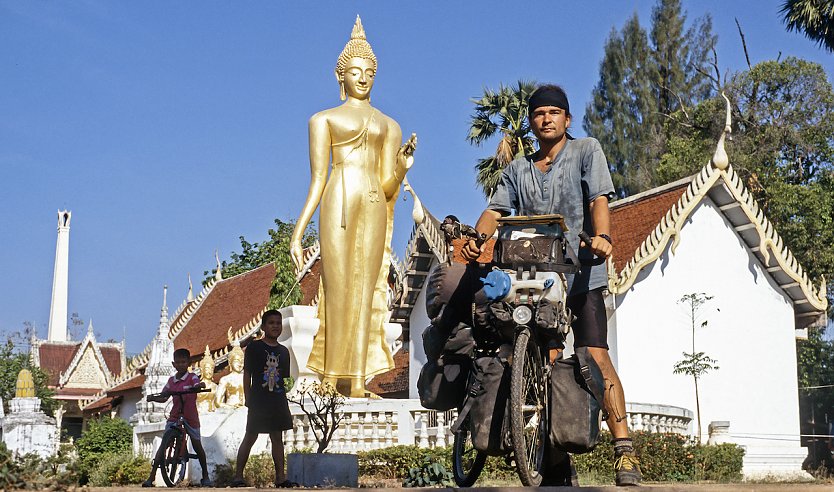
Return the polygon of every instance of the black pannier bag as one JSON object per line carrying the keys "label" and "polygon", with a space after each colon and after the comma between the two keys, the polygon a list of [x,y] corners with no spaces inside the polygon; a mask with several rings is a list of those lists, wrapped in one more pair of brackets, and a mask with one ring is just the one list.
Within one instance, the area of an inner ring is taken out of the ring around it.
{"label": "black pannier bag", "polygon": [[450,330],[434,325],[429,326],[423,333],[423,342],[424,350],[427,356],[427,362],[421,370],[417,383],[417,387],[422,406],[429,409],[444,411],[461,407],[466,393],[466,382],[469,375],[471,363],[470,356],[475,348],[475,341],[472,335],[472,328],[461,322]]}
{"label": "black pannier bag", "polygon": [[443,411],[461,407],[466,394],[466,383],[469,375],[469,371],[466,365],[459,363],[444,364],[442,359],[438,361],[429,360],[423,367],[417,381],[417,387],[421,404],[424,408]]}
{"label": "black pannier bag", "polygon": [[429,273],[426,283],[426,311],[432,325],[449,328],[462,322],[472,324],[472,303],[476,301],[479,291],[484,287],[480,279],[489,271],[488,267],[482,267],[476,264],[468,264],[453,262],[451,264],[441,263],[435,266]]}
{"label": "black pannier bag", "polygon": [[565,226],[562,215],[548,215],[531,221],[531,217],[507,217],[498,220],[502,226],[499,230],[499,235],[494,249],[493,260],[502,268],[510,268],[515,269],[519,266],[534,266],[541,271],[565,273],[576,273],[579,269],[579,262],[574,251],[567,242],[564,235]]}
{"label": "black pannier bag", "polygon": [[455,423],[452,428],[453,433],[457,431],[465,420],[468,424],[474,448],[489,455],[504,455],[513,448],[509,440],[508,425],[509,413],[508,409],[510,389],[510,369],[506,361],[499,357],[482,357],[475,360],[475,366],[463,406]]}
{"label": "black pannier bag", "polygon": [[589,452],[598,444],[601,421],[605,418],[603,407],[604,381],[601,371],[585,347],[577,347],[574,355],[566,359],[560,359],[553,365],[551,373],[550,438],[551,444],[561,450],[577,454]]}

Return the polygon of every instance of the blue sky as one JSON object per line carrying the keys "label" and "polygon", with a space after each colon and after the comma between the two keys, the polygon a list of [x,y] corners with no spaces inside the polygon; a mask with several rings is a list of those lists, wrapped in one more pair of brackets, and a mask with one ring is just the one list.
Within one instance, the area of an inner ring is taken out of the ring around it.
{"label": "blue sky", "polygon": [[[240,234],[252,241],[264,240],[274,218],[295,219],[303,205],[309,182],[306,123],[311,114],[339,103],[333,68],[358,12],[380,63],[372,103],[399,122],[405,134],[417,132],[419,143],[409,180],[429,210],[438,217],[451,213],[473,223],[485,204],[474,183],[476,160],[492,152],[494,143],[479,149],[465,142],[472,102],[483,88],[525,79],[560,83],[567,89],[575,116],[574,133],[582,136],[581,117],[597,78],[605,37],[635,11],[648,27],[653,0],[545,2],[252,2],[0,1],[0,331],[15,331],[31,320],[45,337],[49,314],[58,209],[71,209],[69,309],[94,325],[104,338],[126,339],[129,352],[141,351],[157,327],[163,284],[169,285],[169,305],[174,308],[185,298],[189,271],[198,285],[217,248],[224,259],[239,248]],[[742,23],[752,62],[795,55],[821,63],[832,78],[834,58],[799,34],[785,32],[778,13],[781,1],[684,1],[690,20],[709,12],[713,17],[721,68],[732,72],[746,67],[734,19]],[[393,250],[402,253],[411,230],[409,199],[398,204]]]}

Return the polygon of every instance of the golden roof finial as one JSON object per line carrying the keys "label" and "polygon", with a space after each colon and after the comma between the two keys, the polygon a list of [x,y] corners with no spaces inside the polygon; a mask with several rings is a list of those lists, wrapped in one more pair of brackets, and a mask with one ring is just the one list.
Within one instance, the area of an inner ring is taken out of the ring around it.
{"label": "golden roof finial", "polygon": [[377,70],[377,60],[370,45],[367,41],[366,34],[358,14],[352,30],[350,39],[338,57],[335,70],[337,77],[340,81],[347,67],[347,63],[351,58],[358,57],[370,60],[373,64],[374,70]]}

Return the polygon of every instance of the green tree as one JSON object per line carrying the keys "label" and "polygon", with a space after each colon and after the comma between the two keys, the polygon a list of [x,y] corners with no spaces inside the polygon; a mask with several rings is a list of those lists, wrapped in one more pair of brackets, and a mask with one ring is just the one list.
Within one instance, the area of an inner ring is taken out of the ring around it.
{"label": "green tree", "polygon": [[527,107],[527,101],[537,86],[534,82],[519,80],[514,87],[501,85],[497,91],[485,87],[482,97],[471,101],[475,104],[475,111],[471,118],[469,133],[466,140],[479,147],[487,140],[496,135],[500,135],[500,139],[494,155],[479,160],[475,167],[478,171],[477,183],[487,198],[491,197],[497,186],[502,170],[515,158],[534,151],[533,140],[530,134]]}
{"label": "green tree", "polygon": [[[230,261],[221,261],[221,268],[223,276],[228,278],[251,270],[272,262],[276,265],[276,275],[271,288],[268,309],[277,309],[300,302],[302,295],[296,284],[295,269],[289,251],[290,240],[295,226],[294,221],[285,222],[275,218],[276,228],[268,230],[269,239],[259,243],[250,243],[243,235],[239,237],[241,244],[241,253],[232,252]],[[314,244],[316,238],[311,225],[305,233],[302,242],[303,247],[308,247]],[[203,285],[207,285],[216,274],[216,267],[210,271],[205,271]]]}
{"label": "green tree", "polygon": [[664,122],[680,109],[692,105],[709,96],[711,89],[708,73],[710,53],[716,42],[709,15],[697,20],[685,31],[686,15],[682,12],[679,0],[660,0],[653,10],[650,34],[642,27],[636,14],[627,20],[620,32],[613,28],[605,45],[599,80],[592,93],[592,99],[586,108],[583,126],[586,132],[599,140],[609,160],[615,187],[620,197],[659,185],[654,169],[665,149],[666,138]]}
{"label": "green tree", "polygon": [[17,376],[22,369],[29,369],[32,373],[36,391],[36,396],[41,399],[41,409],[49,415],[53,415],[57,403],[53,398],[55,392],[48,388],[48,374],[41,369],[32,365],[29,354],[16,349],[13,336],[9,336],[6,341],[0,348],[0,396],[3,402],[5,413],[9,412],[9,403],[15,395]]}
{"label": "green tree", "polygon": [[[797,340],[798,384],[800,391],[800,407],[804,423],[814,422],[818,424],[834,420],[834,392],[831,387],[834,382],[834,342],[824,337],[823,330],[809,330],[807,340]],[[802,428],[803,434],[816,434],[814,426]]]}
{"label": "green tree", "polygon": [[783,20],[786,24],[789,31],[797,31],[802,32],[810,39],[830,52],[834,52],[834,0],[786,0],[780,12],[783,14]]}
{"label": "green tree", "polygon": [[[791,57],[781,61],[766,61],[733,75],[724,88],[733,105],[733,140],[726,145],[732,167],[742,178],[769,219],[812,279],[824,275],[829,282],[834,278],[834,179],[834,120],[830,116],[834,110],[834,91],[822,67],[814,63]],[[657,173],[667,182],[694,173],[709,160],[724,124],[724,100],[719,97],[702,102],[687,113],[679,110],[667,124],[670,136]],[[833,285],[829,284],[828,292],[832,293]]]}
{"label": "green tree", "polygon": [[698,380],[711,371],[720,369],[716,364],[716,360],[709,357],[702,351],[696,353],[695,344],[696,323],[700,322],[700,328],[708,326],[708,320],[701,320],[702,307],[714,297],[708,296],[704,293],[692,293],[683,296],[677,303],[685,304],[689,312],[692,337],[692,353],[683,352],[683,359],[674,364],[673,374],[684,374],[692,377],[694,382],[696,405],[697,433],[698,443],[702,442],[702,431]]}

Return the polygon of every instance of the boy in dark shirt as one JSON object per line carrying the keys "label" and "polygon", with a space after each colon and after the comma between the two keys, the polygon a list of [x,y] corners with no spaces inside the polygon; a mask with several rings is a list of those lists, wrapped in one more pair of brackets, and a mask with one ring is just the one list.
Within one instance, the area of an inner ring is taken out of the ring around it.
{"label": "boy in dark shirt", "polygon": [[292,421],[284,386],[284,378],[289,377],[289,350],[276,340],[282,331],[282,315],[277,309],[264,312],[261,328],[264,334],[262,338],[251,342],[247,345],[244,358],[243,381],[245,400],[248,411],[246,431],[238,451],[235,476],[231,485],[235,487],[244,486],[243,472],[252,447],[261,433],[268,433],[272,443],[272,453],[275,470],[275,487],[290,487],[298,485],[287,480],[284,471],[283,431],[292,428]]}
{"label": "boy in dark shirt", "polygon": [[[200,463],[202,472],[201,486],[209,487],[213,485],[209,478],[205,451],[201,444],[200,423],[196,403],[196,392],[179,396],[173,399],[173,405],[166,426],[166,432],[171,428],[176,426],[181,415],[184,420],[184,426]],[[174,351],[172,364],[176,371],[175,375],[170,377],[159,396],[149,395],[145,400],[163,403],[175,392],[198,390],[205,386],[198,376],[188,371],[190,363],[190,352],[183,347]],[[165,448],[161,444],[152,465],[152,469],[149,478],[141,485],[145,487],[152,487],[157,470],[164,459]]]}

